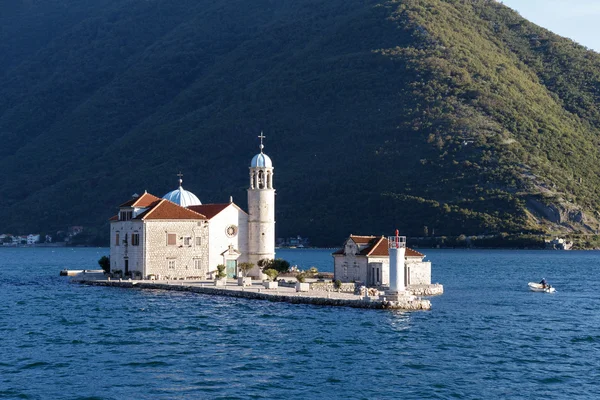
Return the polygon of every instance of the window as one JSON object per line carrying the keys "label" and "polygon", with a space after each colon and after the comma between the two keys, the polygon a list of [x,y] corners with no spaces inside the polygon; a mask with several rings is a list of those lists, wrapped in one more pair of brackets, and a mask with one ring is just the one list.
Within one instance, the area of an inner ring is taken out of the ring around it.
{"label": "window", "polygon": [[194,259],[194,266],[195,270],[200,270],[201,268],[201,259]]}
{"label": "window", "polygon": [[167,245],[171,246],[175,246],[177,241],[177,235],[173,233],[167,233]]}
{"label": "window", "polygon": [[132,233],[131,240],[133,246],[139,246],[139,233]]}
{"label": "window", "polygon": [[175,269],[175,265],[176,261],[174,260],[168,260],[168,269]]}
{"label": "window", "polygon": [[201,246],[202,242],[202,238],[200,237],[196,237],[195,240],[196,246]]}
{"label": "window", "polygon": [[184,237],[184,245],[187,246],[191,246],[191,237]]}
{"label": "window", "polygon": [[115,241],[115,246],[119,246],[120,245],[119,241],[120,243],[120,235],[118,231],[116,232]]}
{"label": "window", "polygon": [[238,229],[236,225],[229,225],[226,229],[226,235],[231,238],[235,237],[237,235]]}
{"label": "window", "polygon": [[120,217],[119,219],[123,221],[131,220],[132,218],[132,211],[121,211],[120,213]]}

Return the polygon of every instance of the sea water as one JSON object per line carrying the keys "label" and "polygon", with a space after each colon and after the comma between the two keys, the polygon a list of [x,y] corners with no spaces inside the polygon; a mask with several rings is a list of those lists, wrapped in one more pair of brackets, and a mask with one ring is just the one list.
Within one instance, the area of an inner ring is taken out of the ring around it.
{"label": "sea water", "polygon": [[[83,286],[58,276],[61,269],[97,268],[97,261],[108,249],[76,248],[0,249],[0,398],[47,399],[322,399],[476,399],[509,398],[582,399],[600,398],[600,337],[599,252],[422,250],[432,262],[432,281],[444,284],[445,294],[432,298],[431,312],[402,312],[311,306],[173,292]],[[278,255],[303,268],[315,266],[322,271],[332,271],[331,250],[279,250]],[[558,289],[554,294],[528,292],[527,283],[545,278]]]}

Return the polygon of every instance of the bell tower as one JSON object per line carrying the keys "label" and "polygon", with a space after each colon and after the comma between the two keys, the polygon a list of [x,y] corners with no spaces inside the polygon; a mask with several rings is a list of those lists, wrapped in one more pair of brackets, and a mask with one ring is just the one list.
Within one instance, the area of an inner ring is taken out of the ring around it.
{"label": "bell tower", "polygon": [[[264,146],[262,141],[265,137],[261,131],[260,140],[260,153],[254,156],[251,161],[250,169],[250,181],[248,191],[248,254],[249,262],[258,265],[258,261],[262,259],[274,259],[275,255],[275,190],[273,184],[274,169],[270,157],[263,153]],[[251,272],[251,276],[260,276],[260,270],[255,267]]]}

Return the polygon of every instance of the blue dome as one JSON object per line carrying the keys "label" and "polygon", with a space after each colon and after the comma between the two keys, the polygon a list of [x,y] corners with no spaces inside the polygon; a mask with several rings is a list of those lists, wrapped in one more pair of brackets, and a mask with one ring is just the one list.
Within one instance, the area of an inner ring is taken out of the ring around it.
{"label": "blue dome", "polygon": [[180,186],[179,188],[170,192],[163,196],[163,198],[173,202],[183,207],[193,206],[202,204],[198,197],[191,192],[185,190]]}
{"label": "blue dome", "polygon": [[272,168],[272,162],[269,156],[261,152],[253,157],[251,163],[251,167],[261,167]]}

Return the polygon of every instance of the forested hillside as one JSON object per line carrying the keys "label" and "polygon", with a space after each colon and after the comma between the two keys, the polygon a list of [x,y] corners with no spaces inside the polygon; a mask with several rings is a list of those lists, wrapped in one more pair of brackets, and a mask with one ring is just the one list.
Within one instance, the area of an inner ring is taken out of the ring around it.
{"label": "forested hillside", "polygon": [[118,204],[145,190],[160,196],[176,187],[178,170],[184,172],[184,186],[206,203],[233,200],[245,209],[249,160],[258,150],[258,133],[267,135],[265,152],[274,160],[277,195],[277,236],[306,235],[316,244],[340,244],[348,234],[383,234],[398,228],[407,235],[451,235],[507,232],[594,231],[598,226],[600,175],[600,55],[536,26],[496,1],[448,0],[275,0],[149,0],[23,0],[0,2],[0,218],[0,232],[52,231],[71,224],[105,229]]}

